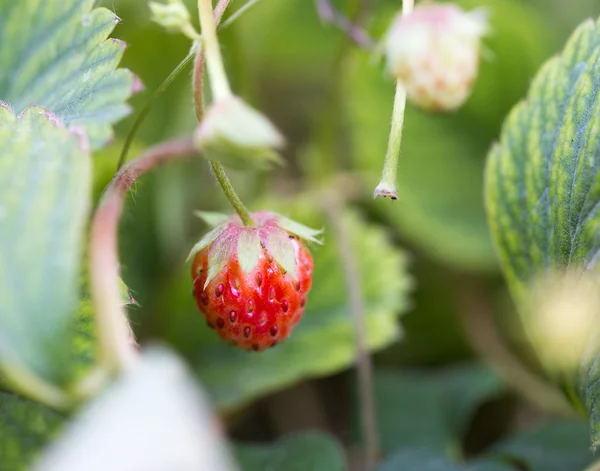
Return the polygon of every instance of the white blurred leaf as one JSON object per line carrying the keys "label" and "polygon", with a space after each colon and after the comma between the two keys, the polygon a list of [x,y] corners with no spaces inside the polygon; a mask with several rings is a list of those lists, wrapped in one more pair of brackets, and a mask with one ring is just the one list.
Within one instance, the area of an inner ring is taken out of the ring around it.
{"label": "white blurred leaf", "polygon": [[207,400],[178,359],[166,349],[153,348],[145,351],[134,369],[123,376],[102,395],[83,409],[80,415],[67,429],[63,437],[48,449],[34,471],[236,471],[236,467],[227,450]]}

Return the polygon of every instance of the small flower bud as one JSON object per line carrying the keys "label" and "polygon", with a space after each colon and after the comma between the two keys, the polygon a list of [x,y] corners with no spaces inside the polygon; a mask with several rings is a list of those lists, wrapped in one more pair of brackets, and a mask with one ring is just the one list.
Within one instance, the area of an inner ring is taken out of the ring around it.
{"label": "small flower bud", "polygon": [[416,7],[411,14],[396,16],[384,41],[388,69],[407,89],[408,99],[419,107],[432,111],[449,111],[460,107],[469,96],[478,71],[480,54],[480,40],[487,30],[487,19],[484,11],[480,9],[466,13],[454,4],[424,4]]}
{"label": "small flower bud", "polygon": [[167,0],[166,4],[155,2],[150,2],[149,5],[152,15],[152,21],[165,28],[168,32],[176,34],[181,33],[195,41],[199,36],[191,24],[191,16],[186,6],[182,0]]}
{"label": "small flower bud", "polygon": [[194,137],[197,148],[205,152],[207,156],[233,168],[264,168],[280,160],[277,150],[283,147],[285,143],[284,138],[271,122],[263,115],[251,107],[238,97],[232,95],[214,102],[208,109],[203,120],[195,131]]}

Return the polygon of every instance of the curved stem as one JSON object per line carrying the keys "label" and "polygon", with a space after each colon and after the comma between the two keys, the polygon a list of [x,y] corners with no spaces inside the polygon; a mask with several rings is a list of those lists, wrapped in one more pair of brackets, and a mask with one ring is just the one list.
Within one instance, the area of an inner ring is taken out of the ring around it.
{"label": "curved stem", "polygon": [[119,273],[120,269],[118,253],[118,224],[127,192],[138,178],[155,167],[173,159],[198,154],[191,137],[169,141],[151,148],[122,168],[115,176],[107,188],[92,221],[90,240],[90,279],[91,297],[95,307],[101,362],[110,372],[118,372],[129,368],[135,360],[137,355],[131,329],[127,319],[127,314],[122,304]]}
{"label": "curved stem", "polygon": [[3,378],[12,389],[19,392],[19,394],[31,400],[48,406],[54,409],[63,411],[68,409],[73,406],[73,398],[67,394],[60,388],[46,381],[30,371],[26,368],[15,365],[5,364],[3,367]]}
{"label": "curved stem", "polygon": [[[216,31],[216,22],[213,13],[211,0],[198,0],[198,8],[202,32],[203,42],[206,53],[211,87],[213,94],[215,100],[226,98],[232,94],[224,66]],[[219,14],[218,9],[215,13]]]}

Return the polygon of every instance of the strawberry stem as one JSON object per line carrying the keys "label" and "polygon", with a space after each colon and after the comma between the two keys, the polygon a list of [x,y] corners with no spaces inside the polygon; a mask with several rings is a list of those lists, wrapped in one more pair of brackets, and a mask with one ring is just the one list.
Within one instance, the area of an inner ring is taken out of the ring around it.
{"label": "strawberry stem", "polygon": [[[218,162],[212,159],[207,158],[212,171],[215,176],[225,195],[245,226],[253,226],[254,222],[248,210],[240,199],[226,174],[224,167]],[[193,89],[196,117],[200,123],[204,118],[203,79],[205,56],[209,56],[206,42],[205,48],[197,47],[196,57],[194,65],[193,84]],[[213,29],[215,29],[230,1],[231,0],[220,0],[215,9],[214,14],[211,11]],[[199,0],[199,8],[202,22],[202,17],[206,13],[201,9],[201,4],[206,3],[210,5],[210,1]],[[211,63],[209,57],[208,62],[208,72],[211,73]],[[203,25],[203,35],[207,26]],[[214,88],[212,92],[216,95]]]}
{"label": "strawberry stem", "polygon": [[[163,82],[144,106],[135,121],[124,143],[117,167],[116,172],[124,165],[129,150],[137,131],[147,116],[155,100],[161,96],[171,84],[178,75],[184,70],[194,57],[197,57],[196,51],[201,48],[200,41],[195,41],[189,53],[176,67]],[[260,0],[251,0],[241,7],[225,21],[219,25],[218,30],[222,30],[230,26]],[[221,0],[215,9],[215,20],[218,24],[230,0]],[[197,98],[197,87],[194,85],[194,93]]]}
{"label": "strawberry stem", "polygon": [[[374,192],[374,198],[379,197],[389,197],[393,200],[398,199],[397,186],[397,177],[398,163],[401,145],[404,118],[407,94],[405,87],[397,80],[393,109],[391,129],[381,179]],[[414,6],[414,0],[403,0],[402,16],[406,16],[412,13]]]}
{"label": "strawberry stem", "polygon": [[141,156],[124,166],[115,176],[107,188],[92,221],[90,236],[89,268],[90,272],[90,293],[96,313],[95,317],[99,342],[100,365],[112,373],[120,372],[129,368],[137,358],[137,354],[126,312],[123,306],[119,274],[120,268],[118,253],[118,224],[126,194],[139,177],[161,164],[171,160],[197,154],[192,138],[184,138],[163,143],[147,150]]}
{"label": "strawberry stem", "polygon": [[[226,98],[232,94],[222,58],[216,30],[216,22],[213,13],[211,0],[198,0],[198,8],[201,27],[202,31],[202,41],[206,55],[211,88],[215,100]],[[226,2],[225,7],[219,12],[220,3],[217,7],[216,15],[223,12],[229,2]]]}
{"label": "strawberry stem", "polygon": [[392,116],[392,120],[387,152],[386,153],[381,179],[374,192],[374,197],[389,197],[393,200],[398,199],[397,186],[396,188],[398,164],[402,137],[406,98],[406,90],[399,80],[396,84],[396,89]]}
{"label": "strawberry stem", "polygon": [[209,159],[209,163],[212,170],[225,195],[226,196],[245,226],[253,226],[254,222],[248,210],[240,199],[228,178],[222,165],[215,160]]}

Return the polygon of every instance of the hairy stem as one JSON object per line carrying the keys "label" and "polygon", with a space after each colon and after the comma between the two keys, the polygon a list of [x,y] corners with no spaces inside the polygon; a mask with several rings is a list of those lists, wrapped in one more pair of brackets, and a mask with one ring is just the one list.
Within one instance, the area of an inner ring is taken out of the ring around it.
{"label": "hairy stem", "polygon": [[[374,192],[374,197],[389,197],[393,200],[398,200],[397,185],[397,177],[398,163],[401,145],[403,126],[407,95],[405,87],[397,80],[394,102],[391,127],[387,150],[381,179]],[[402,14],[405,16],[412,13],[414,6],[414,0],[403,0],[403,5]]]}
{"label": "hairy stem", "polygon": [[225,195],[245,226],[253,226],[254,222],[250,215],[248,210],[243,203],[235,191],[228,178],[222,165],[215,160],[209,159],[209,164],[215,176]]}
{"label": "hairy stem", "polygon": [[[208,158],[210,167],[216,179],[230,203],[242,221],[245,226],[252,226],[254,223],[249,212],[237,194],[226,174],[224,167],[218,162],[212,159]],[[203,48],[198,48],[194,64],[193,83],[194,98],[196,117],[200,123],[204,117],[203,78],[205,56]],[[219,23],[225,10],[230,2],[230,0],[220,0],[214,13],[214,20],[217,25]]]}
{"label": "hairy stem", "polygon": [[90,240],[90,277],[91,297],[95,307],[101,363],[111,372],[119,372],[128,368],[132,365],[137,355],[135,344],[122,301],[119,274],[120,270],[118,252],[118,224],[127,192],[138,178],[157,166],[174,159],[197,154],[192,138],[183,138],[163,143],[152,148],[122,168],[115,176],[107,188],[92,221]]}
{"label": "hairy stem", "polygon": [[[232,94],[224,66],[217,35],[216,28],[216,22],[213,13],[211,0],[198,0],[198,8],[201,26],[204,47],[207,58],[208,70],[212,92],[215,100],[226,98]],[[222,6],[221,14],[227,6],[229,2],[220,2],[217,6],[216,14],[219,14],[218,8]]]}
{"label": "hairy stem", "polygon": [[373,469],[379,457],[380,448],[376,422],[375,402],[373,393],[372,366],[366,338],[365,311],[358,266],[354,253],[351,240],[349,236],[350,230],[345,226],[341,211],[341,205],[336,197],[326,200],[325,207],[337,245],[344,272],[347,292],[350,302],[350,308],[355,328],[356,342],[356,355],[361,423],[365,457],[364,467],[365,471]]}

